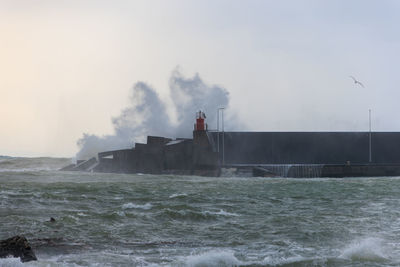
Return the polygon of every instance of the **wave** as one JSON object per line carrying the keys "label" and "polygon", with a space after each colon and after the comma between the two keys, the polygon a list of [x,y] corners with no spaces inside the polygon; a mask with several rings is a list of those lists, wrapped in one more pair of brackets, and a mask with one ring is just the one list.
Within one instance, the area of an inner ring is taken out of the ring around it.
{"label": "wave", "polygon": [[369,261],[380,262],[384,261],[389,260],[389,255],[387,255],[388,250],[383,246],[383,240],[378,238],[366,238],[354,242],[345,248],[341,255],[338,257],[341,258],[359,261]]}
{"label": "wave", "polygon": [[227,212],[221,209],[221,210],[217,212],[213,211],[208,211],[202,212],[205,214],[217,215],[231,217],[235,217],[240,216],[239,214]]}
{"label": "wave", "polygon": [[148,203],[147,203],[143,205],[136,204],[129,202],[131,203],[127,203],[122,205],[122,209],[139,209],[148,210],[152,208],[152,204]]}
{"label": "wave", "polygon": [[193,267],[202,266],[238,266],[245,265],[245,263],[236,258],[233,251],[229,250],[220,250],[215,251],[210,251],[206,252],[196,255],[192,255],[188,256],[184,259],[185,265]]}
{"label": "wave", "polygon": [[171,208],[167,208],[162,210],[162,213],[158,216],[164,217],[166,216],[173,219],[188,220],[192,220],[196,221],[201,220],[215,220],[222,217],[232,217],[241,216],[239,215],[234,213],[230,213],[223,210],[217,211],[201,211],[190,209],[181,209]]}
{"label": "wave", "polygon": [[195,267],[208,266],[248,266],[299,266],[313,266],[317,261],[310,259],[305,258],[300,256],[276,259],[272,259],[268,257],[263,260],[259,261],[251,261],[241,260],[236,257],[234,250],[214,250],[188,256],[183,260],[185,266]]}
{"label": "wave", "polygon": [[57,170],[71,163],[71,159],[65,158],[58,158],[42,157],[34,158],[18,157],[14,157],[0,156],[0,172],[16,172],[39,171],[52,171]]}
{"label": "wave", "polygon": [[179,193],[181,194],[177,193],[175,193],[169,196],[170,199],[175,198],[183,198],[187,196],[189,196],[185,193]]}
{"label": "wave", "polygon": [[8,257],[10,258],[6,258],[0,259],[0,266],[5,267],[24,267],[33,266],[28,263],[22,263],[20,259],[21,258],[16,258]]}

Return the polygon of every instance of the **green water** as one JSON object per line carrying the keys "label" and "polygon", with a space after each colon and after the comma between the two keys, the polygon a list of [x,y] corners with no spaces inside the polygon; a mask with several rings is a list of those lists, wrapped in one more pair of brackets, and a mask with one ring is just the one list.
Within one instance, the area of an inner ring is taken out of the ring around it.
{"label": "green water", "polygon": [[[40,261],[28,264],[37,266],[269,266],[400,266],[400,178],[297,179],[249,178],[232,177],[216,178],[181,176],[130,175],[63,172],[41,168],[28,170],[16,168],[5,169],[4,164],[0,176],[0,240],[19,234],[26,235]],[[16,259],[2,259],[0,265],[15,266],[23,265]],[[56,218],[56,222],[49,222],[50,217]]]}

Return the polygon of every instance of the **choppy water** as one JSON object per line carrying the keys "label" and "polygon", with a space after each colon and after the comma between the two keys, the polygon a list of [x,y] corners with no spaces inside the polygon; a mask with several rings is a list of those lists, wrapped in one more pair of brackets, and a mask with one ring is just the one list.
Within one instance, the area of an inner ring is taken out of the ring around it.
{"label": "choppy water", "polygon": [[[40,261],[23,264],[17,259],[0,259],[0,266],[86,266],[90,265],[103,266],[396,266],[400,265],[400,178],[304,179],[248,178],[233,177],[217,178],[178,176],[134,175],[59,172],[55,170],[70,162],[62,159],[20,159],[0,158],[0,240],[22,233],[31,243]],[[55,217],[56,223],[49,222],[50,217]]]}

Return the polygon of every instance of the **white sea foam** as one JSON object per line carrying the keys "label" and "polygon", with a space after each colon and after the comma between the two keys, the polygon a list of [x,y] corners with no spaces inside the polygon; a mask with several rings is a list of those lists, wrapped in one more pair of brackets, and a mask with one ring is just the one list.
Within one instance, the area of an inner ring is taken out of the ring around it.
{"label": "white sea foam", "polygon": [[14,258],[10,257],[8,258],[0,259],[0,266],[5,267],[22,267],[33,266],[28,263],[25,264],[21,262],[20,258]]}
{"label": "white sea foam", "polygon": [[147,203],[143,205],[136,204],[129,202],[131,203],[127,203],[122,205],[122,209],[139,209],[148,210],[152,208],[152,204],[148,203]]}
{"label": "white sea foam", "polygon": [[365,238],[354,242],[347,246],[339,257],[341,258],[353,260],[370,261],[384,261],[389,259],[389,256],[387,255],[387,251],[384,247],[382,239],[377,238],[373,238]]}
{"label": "white sea foam", "polygon": [[206,214],[217,215],[230,217],[234,217],[241,216],[235,213],[232,213],[225,211],[221,209],[222,210],[215,212],[217,211],[205,211],[202,213]]}
{"label": "white sea foam", "polygon": [[307,260],[307,258],[301,256],[283,257],[277,257],[267,256],[261,261],[263,262],[254,262],[254,264],[267,265],[274,265],[293,264],[297,262],[301,262]]}
{"label": "white sea foam", "polygon": [[[51,257],[40,258],[36,261],[29,262],[22,265],[21,266],[27,267],[40,266],[46,267],[57,266],[66,266],[77,267],[88,266],[86,265],[81,265],[76,263],[72,263],[73,259],[80,261],[79,260],[80,257],[86,257],[87,260],[92,255],[84,253],[86,254],[75,254],[57,255],[49,256]],[[103,266],[98,264],[94,264],[94,266]],[[0,266],[2,266],[1,263]]]}
{"label": "white sea foam", "polygon": [[78,217],[71,215],[67,215],[66,217],[70,218],[75,221],[79,221],[80,219]]}
{"label": "white sea foam", "polygon": [[181,194],[177,193],[175,193],[170,196],[169,197],[170,199],[175,198],[180,198],[185,197],[188,195],[185,193],[179,193]]}
{"label": "white sea foam", "polygon": [[184,261],[184,265],[192,267],[211,266],[249,266],[258,265],[256,266],[272,265],[293,264],[297,262],[301,262],[307,260],[307,258],[301,256],[283,257],[267,257],[260,261],[255,259],[251,260],[240,260],[234,255],[234,251],[230,250],[217,250],[215,251],[210,251],[197,254],[186,257]]}
{"label": "white sea foam", "polygon": [[211,266],[237,266],[245,264],[239,260],[235,257],[234,252],[230,250],[221,250],[219,251],[210,251],[202,253],[197,255],[193,255],[186,257],[185,261],[185,265],[192,267]]}
{"label": "white sea foam", "polygon": [[122,217],[125,217],[126,216],[125,212],[121,211],[118,211],[117,214]]}

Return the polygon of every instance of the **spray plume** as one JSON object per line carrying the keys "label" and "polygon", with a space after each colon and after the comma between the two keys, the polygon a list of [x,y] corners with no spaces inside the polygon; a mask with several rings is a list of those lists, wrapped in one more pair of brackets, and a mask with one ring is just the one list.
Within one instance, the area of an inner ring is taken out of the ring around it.
{"label": "spray plume", "polygon": [[[80,149],[76,156],[77,159],[85,159],[96,155],[98,152],[112,150],[130,148],[134,147],[134,142],[143,142],[147,135],[171,137],[190,137],[193,127],[195,112],[202,109],[207,115],[207,120],[210,125],[216,125],[217,108],[222,107],[228,107],[229,101],[229,95],[228,91],[221,87],[216,85],[210,86],[204,83],[198,74],[190,78],[186,78],[176,69],[172,74],[169,81],[169,87],[173,108],[177,114],[177,121],[174,123],[168,114],[166,102],[161,99],[155,90],[145,83],[139,81],[133,86],[130,101],[130,106],[122,110],[120,115],[112,119],[114,130],[114,135],[98,136],[85,133],[77,143]],[[230,116],[225,118],[225,122],[232,128],[239,127],[238,121],[230,111]]]}

